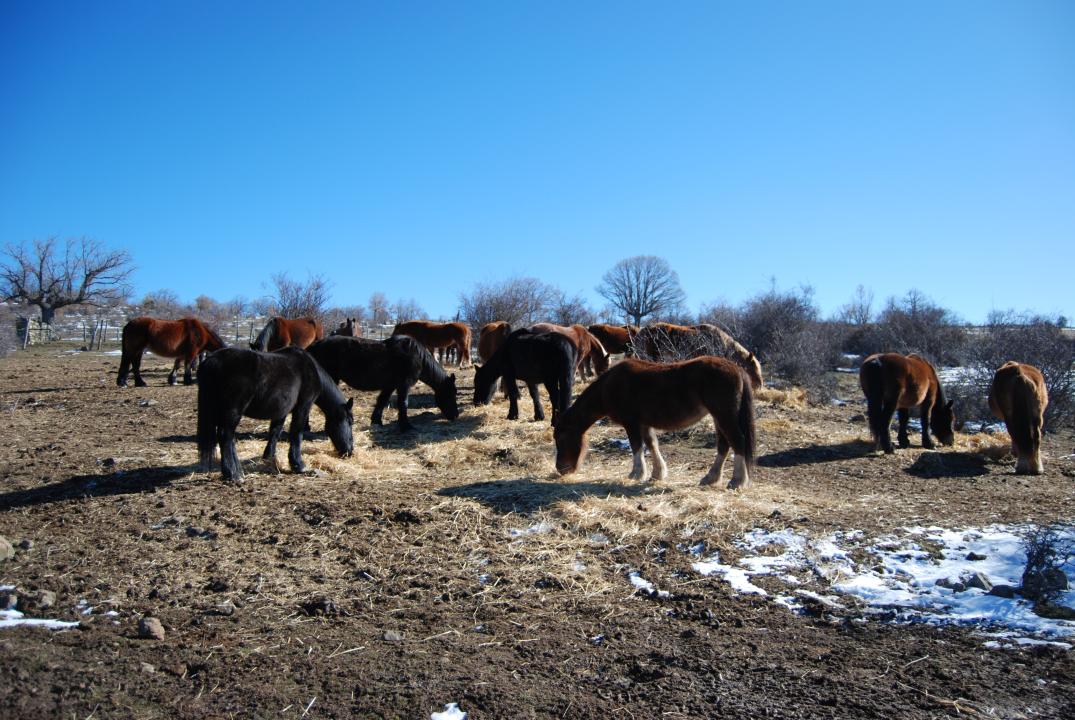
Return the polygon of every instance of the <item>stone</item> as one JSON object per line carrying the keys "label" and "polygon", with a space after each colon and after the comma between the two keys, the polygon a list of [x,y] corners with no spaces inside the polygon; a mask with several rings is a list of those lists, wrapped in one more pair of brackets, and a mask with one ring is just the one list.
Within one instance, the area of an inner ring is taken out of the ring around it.
{"label": "stone", "polygon": [[144,407],[151,407],[157,405],[158,401],[151,399],[146,399],[138,402],[139,406]]}
{"label": "stone", "polygon": [[1051,619],[1072,621],[1070,620],[1075,620],[1075,608],[1065,606],[1045,601],[1036,604],[1034,608],[1034,613],[1041,617]]}
{"label": "stone", "polygon": [[393,630],[386,630],[383,635],[384,641],[394,643],[398,643],[402,642],[404,638],[403,634],[397,631]]}
{"label": "stone", "polygon": [[975,572],[967,576],[960,578],[967,588],[975,588],[980,589],[987,593],[992,589],[993,585],[988,576],[981,572]]}
{"label": "stone", "polygon": [[1023,585],[1022,594],[1027,597],[1032,598],[1044,597],[1057,592],[1066,591],[1070,586],[1066,575],[1061,568],[1051,567],[1037,572],[1025,572],[1022,579]]}
{"label": "stone", "polygon": [[0,560],[5,560],[13,558],[15,554],[15,550],[11,543],[7,539],[0,535]]}
{"label": "stone", "polygon": [[1013,586],[1005,584],[999,584],[994,586],[987,591],[987,594],[1008,599],[1013,599],[1017,593],[1017,589]]}
{"label": "stone", "polygon": [[150,663],[144,662],[140,662],[140,669],[142,673],[152,674],[156,672],[156,667]]}
{"label": "stone", "polygon": [[973,552],[969,552],[966,556],[966,560],[971,561],[981,561],[987,559],[986,555]]}
{"label": "stone", "polygon": [[164,640],[165,636],[165,631],[163,626],[159,619],[151,616],[146,616],[139,621],[138,628],[138,637],[145,639]]}
{"label": "stone", "polygon": [[19,603],[19,597],[14,591],[7,591],[0,594],[0,610],[15,610]]}
{"label": "stone", "polygon": [[950,589],[954,592],[962,592],[966,590],[966,585],[958,579],[952,578],[940,578],[934,583],[938,586]]}

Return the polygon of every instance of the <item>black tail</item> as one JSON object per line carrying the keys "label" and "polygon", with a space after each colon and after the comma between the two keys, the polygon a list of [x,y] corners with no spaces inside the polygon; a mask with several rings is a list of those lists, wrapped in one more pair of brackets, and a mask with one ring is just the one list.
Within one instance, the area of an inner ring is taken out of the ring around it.
{"label": "black tail", "polygon": [[131,353],[128,348],[129,342],[129,336],[131,326],[131,322],[127,322],[123,329],[121,339],[121,359],[117,377],[117,386],[124,386],[126,382],[132,363]]}
{"label": "black tail", "polygon": [[266,351],[269,345],[275,338],[276,318],[271,318],[267,324],[258,335],[255,340],[250,346],[253,350]]}
{"label": "black tail", "polygon": [[199,372],[197,419],[197,441],[201,467],[203,471],[211,470],[214,450],[217,443],[217,433],[216,412],[213,399],[215,394],[212,368],[203,366]]}
{"label": "black tail", "polygon": [[1021,375],[1013,379],[1011,387],[1012,396],[1010,400],[1012,413],[1012,417],[1007,418],[1007,429],[1016,447],[1023,456],[1029,457],[1040,443],[1040,432],[1036,415],[1036,409],[1034,399],[1036,395],[1036,389],[1033,383]]}
{"label": "black tail", "polygon": [[864,362],[860,369],[860,383],[867,400],[867,413],[871,434],[875,441],[880,442],[885,435],[885,418],[882,410],[884,401],[884,381],[882,363],[878,357]]}
{"label": "black tail", "polygon": [[745,371],[743,374],[743,383],[738,415],[738,427],[743,439],[743,448],[734,448],[734,452],[744,460],[749,469],[753,469],[756,462],[756,434],[754,401],[751,380]]}

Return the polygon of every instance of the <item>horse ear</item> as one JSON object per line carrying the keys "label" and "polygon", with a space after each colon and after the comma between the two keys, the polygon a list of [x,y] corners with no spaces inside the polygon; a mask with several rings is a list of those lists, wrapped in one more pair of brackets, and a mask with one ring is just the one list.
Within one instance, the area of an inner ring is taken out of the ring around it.
{"label": "horse ear", "polygon": [[347,410],[351,410],[353,407],[353,397],[349,398],[347,402],[344,406]]}

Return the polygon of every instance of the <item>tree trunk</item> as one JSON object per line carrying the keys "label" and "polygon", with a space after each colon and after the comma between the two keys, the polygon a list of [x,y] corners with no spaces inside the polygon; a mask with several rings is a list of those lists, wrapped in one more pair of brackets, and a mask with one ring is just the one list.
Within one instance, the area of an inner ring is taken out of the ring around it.
{"label": "tree trunk", "polygon": [[44,305],[40,305],[41,324],[51,325],[56,312],[56,308]]}

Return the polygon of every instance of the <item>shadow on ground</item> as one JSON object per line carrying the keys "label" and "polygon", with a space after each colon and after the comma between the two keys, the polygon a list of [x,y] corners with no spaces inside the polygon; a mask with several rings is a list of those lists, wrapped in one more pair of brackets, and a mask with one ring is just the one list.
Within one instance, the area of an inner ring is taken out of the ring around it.
{"label": "shadow on ground", "polygon": [[918,456],[913,464],[904,470],[907,474],[924,479],[945,478],[976,477],[988,474],[987,459],[980,454],[959,452],[927,452]]}
{"label": "shadow on ground", "polygon": [[670,488],[653,489],[650,485],[634,484],[583,482],[575,483],[540,480],[536,475],[513,479],[474,483],[440,489],[437,494],[448,497],[461,497],[473,499],[495,511],[502,513],[528,513],[548,507],[560,501],[576,501],[588,496],[637,497],[649,496],[670,492]]}
{"label": "shadow on ground", "polygon": [[764,455],[758,458],[757,464],[762,467],[771,467],[782,468],[821,463],[855,459],[865,457],[874,453],[874,447],[872,443],[862,440],[853,440],[842,443],[825,445],[815,445],[799,448],[794,448]]}
{"label": "shadow on ground", "polygon": [[369,426],[368,430],[373,444],[379,447],[411,449],[426,444],[456,440],[470,435],[481,424],[482,419],[476,416],[461,416],[453,421],[447,421],[439,410],[431,412],[409,413],[409,419],[414,428],[403,433],[399,429],[397,419],[393,416],[384,418],[384,426]]}
{"label": "shadow on ground", "polygon": [[101,497],[149,492],[171,484],[175,480],[199,471],[196,464],[187,465],[146,468],[129,471],[118,471],[106,474],[78,475],[59,482],[33,488],[0,494],[0,511],[90,497]]}

